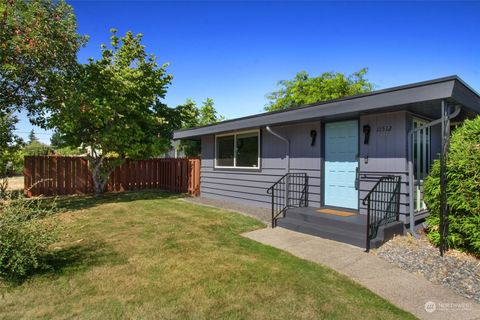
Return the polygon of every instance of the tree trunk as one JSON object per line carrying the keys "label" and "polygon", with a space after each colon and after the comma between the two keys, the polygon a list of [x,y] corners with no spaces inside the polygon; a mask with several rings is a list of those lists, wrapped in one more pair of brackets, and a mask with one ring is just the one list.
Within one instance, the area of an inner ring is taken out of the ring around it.
{"label": "tree trunk", "polygon": [[95,196],[97,196],[104,193],[109,176],[111,172],[104,167],[104,156],[97,158],[92,157],[91,159],[92,167],[92,173],[94,192]]}
{"label": "tree trunk", "polygon": [[106,186],[109,180],[110,176],[117,166],[118,167],[123,161],[123,159],[107,159],[103,156],[91,156],[89,158],[91,165],[92,171],[92,175],[94,187],[94,193],[96,196],[101,194],[106,191]]}

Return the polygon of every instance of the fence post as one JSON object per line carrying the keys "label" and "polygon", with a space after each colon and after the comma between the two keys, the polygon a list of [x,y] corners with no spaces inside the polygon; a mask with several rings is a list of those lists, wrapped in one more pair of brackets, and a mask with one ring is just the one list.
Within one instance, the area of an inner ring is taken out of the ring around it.
{"label": "fence post", "polygon": [[57,194],[61,195],[66,193],[65,192],[65,158],[63,157],[58,157],[57,162]]}
{"label": "fence post", "polygon": [[128,159],[126,159],[124,165],[123,170],[124,168],[124,187],[123,185],[124,190],[131,190],[130,179],[129,173],[130,171],[130,160]]}
{"label": "fence post", "polygon": [[82,176],[81,159],[79,158],[74,158],[76,159],[72,159],[75,163],[74,173],[75,187],[75,193],[77,194],[81,194],[82,192]]}
{"label": "fence post", "polygon": [[38,158],[38,165],[36,166],[36,170],[37,176],[36,181],[38,184],[36,183],[37,189],[39,194],[43,194],[44,192],[42,177],[44,177],[44,163],[43,159],[37,156],[36,157],[36,161]]}
{"label": "fence post", "polygon": [[65,157],[65,194],[71,194],[72,190],[71,185],[72,176],[71,159],[70,157]]}
{"label": "fence post", "polygon": [[151,160],[152,166],[152,185],[151,187],[156,189],[157,187],[158,189],[158,163],[157,159],[153,159]]}
{"label": "fence post", "polygon": [[188,181],[187,179],[188,187],[188,193],[191,195],[193,195],[194,191],[195,173],[195,165],[194,160],[187,160],[188,168]]}
{"label": "fence post", "polygon": [[196,162],[196,184],[195,189],[196,187],[196,195],[199,196],[201,195],[201,159],[197,159]]}
{"label": "fence post", "polygon": [[50,180],[51,192],[50,190],[51,195],[56,195],[57,193],[57,184],[58,186],[57,177],[57,170],[58,166],[57,161],[57,157],[55,156],[50,158],[50,176],[51,182]]}

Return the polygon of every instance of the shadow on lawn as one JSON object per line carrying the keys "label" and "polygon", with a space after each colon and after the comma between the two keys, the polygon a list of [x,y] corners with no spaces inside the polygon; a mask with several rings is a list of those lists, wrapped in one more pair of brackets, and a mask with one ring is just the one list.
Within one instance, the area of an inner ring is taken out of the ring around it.
{"label": "shadow on lawn", "polygon": [[57,200],[57,208],[64,211],[73,211],[91,208],[102,204],[111,203],[115,203],[130,202],[142,200],[174,199],[184,197],[184,195],[176,193],[172,193],[164,191],[152,190],[143,190],[139,191],[133,191],[113,193],[106,193],[100,196],[86,195],[80,195],[64,197],[59,197]]}
{"label": "shadow on lawn", "polygon": [[70,273],[83,272],[95,266],[106,265],[116,265],[124,263],[128,260],[114,250],[113,247],[102,241],[94,241],[83,243],[70,245],[60,249],[55,249],[39,259],[40,267],[31,271],[23,277],[15,279],[11,279],[7,284],[11,287],[20,285],[29,279],[35,276],[45,275],[55,277]]}
{"label": "shadow on lawn", "polygon": [[123,263],[127,260],[117,252],[115,251],[113,247],[102,241],[93,241],[84,243],[72,245],[59,249],[50,251],[50,253],[43,257],[42,261],[46,267],[38,273],[46,274],[59,275],[69,272],[83,271],[95,266],[107,264],[114,265]]}

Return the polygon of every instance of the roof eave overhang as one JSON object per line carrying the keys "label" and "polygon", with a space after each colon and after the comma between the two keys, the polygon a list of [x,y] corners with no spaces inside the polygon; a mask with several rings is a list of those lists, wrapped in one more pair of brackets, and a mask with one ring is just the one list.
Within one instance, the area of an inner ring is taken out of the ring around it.
{"label": "roof eave overhang", "polygon": [[459,81],[455,81],[454,87],[452,93],[452,99],[464,107],[477,114],[480,114],[480,96],[474,90],[461,80],[457,80]]}
{"label": "roof eave overhang", "polygon": [[[268,113],[221,122],[217,124],[178,131],[174,132],[174,139],[178,139],[195,138],[199,136],[239,130],[250,128],[254,128],[263,127],[269,125],[277,125],[328,117],[336,117],[351,114],[356,114],[364,112],[380,111],[383,109],[392,109],[392,107],[405,105],[434,100],[453,98],[459,103],[479,107],[480,105],[479,97],[467,86],[456,78],[451,77],[435,82],[427,82],[416,85],[405,86],[374,92],[372,93],[306,107],[280,112],[276,112]],[[456,91],[454,95],[454,88]]]}

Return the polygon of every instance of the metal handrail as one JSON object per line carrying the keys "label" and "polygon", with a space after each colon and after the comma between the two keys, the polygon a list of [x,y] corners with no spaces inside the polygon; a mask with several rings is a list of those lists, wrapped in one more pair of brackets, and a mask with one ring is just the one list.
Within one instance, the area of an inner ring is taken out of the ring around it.
{"label": "metal handrail", "polygon": [[399,219],[400,190],[401,184],[401,177],[390,175],[381,177],[363,200],[363,205],[367,205],[366,250],[368,252],[370,248],[370,241],[377,236],[378,229],[381,225],[400,220]]}
{"label": "metal handrail", "polygon": [[308,207],[308,177],[306,173],[288,173],[284,175],[270,187],[267,190],[267,194],[271,194],[272,228],[274,228],[277,224],[278,217],[283,214],[284,216],[287,209],[298,207]]}
{"label": "metal handrail", "polygon": [[270,194],[273,190],[273,188],[281,182],[286,176],[290,174],[291,173],[286,173],[288,174],[283,175],[280,179],[267,189],[267,193]]}

